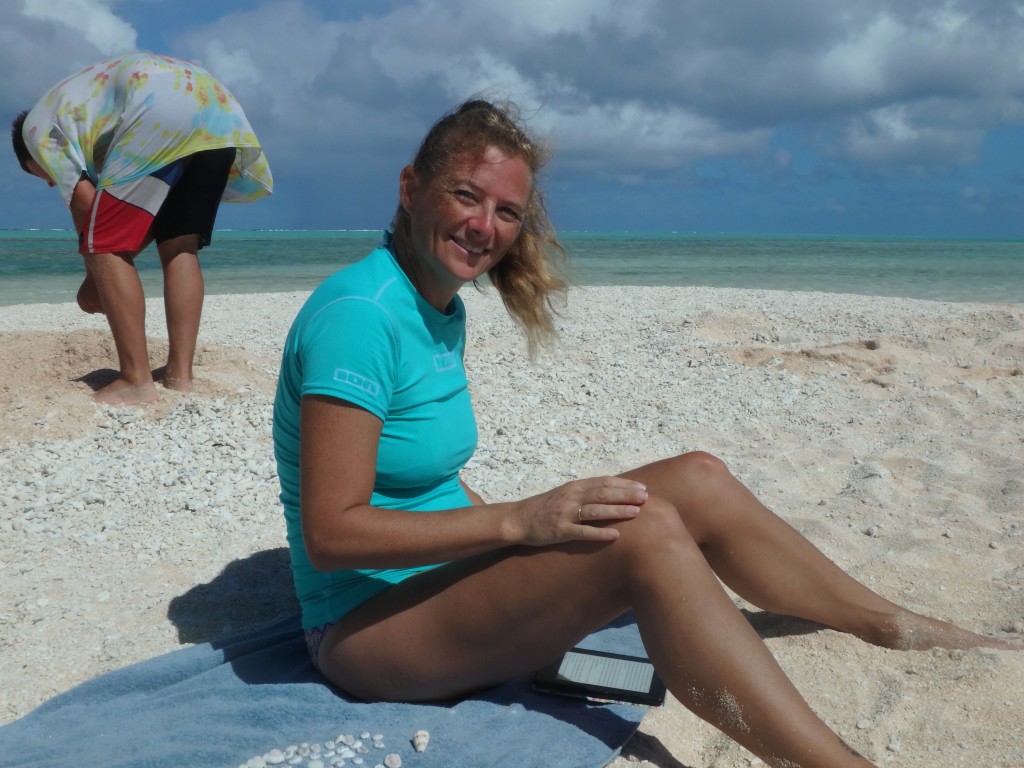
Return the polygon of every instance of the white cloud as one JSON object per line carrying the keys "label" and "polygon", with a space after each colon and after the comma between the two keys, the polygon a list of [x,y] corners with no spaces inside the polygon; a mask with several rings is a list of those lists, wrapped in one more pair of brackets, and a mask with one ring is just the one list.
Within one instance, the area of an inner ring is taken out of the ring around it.
{"label": "white cloud", "polygon": [[891,52],[903,36],[905,29],[889,15],[883,15],[873,21],[858,34],[841,41],[822,54],[817,66],[818,75],[827,88],[848,97],[877,98],[885,94],[888,77],[886,69]]}
{"label": "white cloud", "polygon": [[947,167],[972,160],[984,131],[1020,115],[1024,88],[1024,27],[1019,14],[994,4],[873,1],[854,6],[842,1],[715,4],[693,0],[653,0],[640,4],[530,2],[527,6],[484,1],[454,0],[442,9],[432,3],[409,3],[372,25],[380,68],[401,92],[428,83],[454,100],[496,83],[528,104],[542,106],[542,118],[582,154],[589,148],[595,163],[645,163],[645,158],[714,156],[722,152],[771,151],[763,139],[778,127],[796,124],[828,132],[833,156],[857,163],[911,162],[921,166]]}
{"label": "white cloud", "polygon": [[[242,12],[191,33],[182,41],[192,47],[192,58],[212,69],[239,96],[249,113],[260,109],[298,144],[309,143],[299,134],[316,133],[321,152],[335,144],[394,139],[410,152],[428,124],[457,102],[476,93],[512,98],[538,117],[531,122],[540,132],[553,134],[567,165],[654,169],[759,146],[769,133],[758,127],[739,129],[725,127],[715,118],[678,103],[651,104],[638,97],[609,98],[574,76],[576,52],[567,38],[577,35],[599,43],[600,28],[618,30],[624,38],[642,46],[652,27],[656,0],[628,9],[613,1],[512,4],[458,0],[443,7],[430,3],[407,3],[382,18],[327,21],[300,3],[285,0]],[[555,50],[554,61],[537,63],[533,54],[546,46]]]}
{"label": "white cloud", "polygon": [[760,146],[768,137],[767,131],[731,131],[706,117],[678,108],[654,111],[639,102],[587,106],[583,111],[541,110],[537,119],[556,139],[559,155],[564,156],[563,164],[581,168],[618,170],[624,165],[640,171],[665,171],[689,164],[698,159],[746,152]]}
{"label": "white cloud", "polygon": [[80,0],[76,2],[41,0],[23,0],[19,2],[0,2],[0,71],[18,74],[0,79],[0,104],[12,115],[31,106],[50,86],[77,70],[94,62],[113,50],[130,50],[136,45],[135,33],[130,25],[113,15],[109,2]]}
{"label": "white cloud", "polygon": [[134,49],[136,45],[136,34],[132,26],[114,14],[110,7],[111,2],[102,0],[24,0],[24,18],[50,21],[79,33],[102,54],[112,54]]}
{"label": "white cloud", "polygon": [[250,52],[245,49],[229,48],[220,40],[212,40],[204,50],[204,66],[210,71],[216,73],[216,77],[224,84],[233,87],[245,83],[255,84],[260,82],[258,75],[259,70]]}
{"label": "white cloud", "polygon": [[[408,2],[388,4],[377,14],[330,19],[302,0],[274,0],[181,33],[180,52],[217,73],[288,152],[298,152],[312,134],[321,150],[413,145],[426,126],[444,110],[476,92],[510,97],[539,114],[534,124],[555,136],[565,162],[579,166],[655,169],[659,163],[685,163],[729,153],[760,154],[769,162],[774,149],[767,139],[781,127],[800,126],[835,158],[856,164],[908,163],[946,167],[971,160],[985,131],[1024,113],[1024,18],[1006,6],[952,0],[938,5],[926,0],[869,0],[854,6],[843,0],[711,3],[704,0],[563,0]],[[109,5],[93,1],[90,6],[99,19],[110,17]]]}
{"label": "white cloud", "polygon": [[[179,30],[165,32],[168,50],[208,67],[239,97],[275,163],[295,173],[339,177],[365,157],[408,158],[428,124],[458,101],[478,92],[519,101],[537,131],[553,137],[560,166],[641,182],[674,171],[682,173],[703,159],[736,155],[776,174],[812,173],[821,168],[928,173],[972,164],[989,131],[1024,122],[1024,7],[1020,0],[774,0],[641,0],[625,3],[615,0],[397,0],[341,6],[322,0],[256,0],[229,14],[189,15]],[[23,6],[0,2],[0,65],[23,74],[0,83],[0,101],[17,106],[35,98],[59,78],[113,49],[137,44],[127,8],[113,0],[27,0]],[[782,129],[788,138],[785,158],[771,138]]]}

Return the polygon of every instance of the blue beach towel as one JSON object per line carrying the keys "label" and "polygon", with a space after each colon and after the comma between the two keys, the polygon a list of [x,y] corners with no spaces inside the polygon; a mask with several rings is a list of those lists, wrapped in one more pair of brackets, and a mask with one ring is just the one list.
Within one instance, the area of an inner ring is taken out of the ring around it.
{"label": "blue beach towel", "polygon": [[[375,767],[390,753],[399,755],[405,768],[531,767],[592,768],[610,763],[638,726],[647,708],[622,704],[597,704],[533,692],[527,679],[519,679],[459,700],[426,704],[364,703],[349,699],[325,682],[309,662],[298,618],[289,618],[256,631],[179,650],[97,677],[47,701],[22,718],[0,728],[0,767],[76,765],[110,768],[233,768],[246,765],[259,766],[263,755],[306,743],[312,753],[299,764],[305,768],[316,757],[328,768],[344,747],[328,743],[345,734],[363,742],[369,752],[345,759],[344,766]],[[581,646],[626,654],[645,655],[635,624],[628,615],[587,638]],[[410,739],[420,729],[430,732],[429,746],[421,753],[415,752]],[[383,735],[383,747],[373,746],[374,735]]]}

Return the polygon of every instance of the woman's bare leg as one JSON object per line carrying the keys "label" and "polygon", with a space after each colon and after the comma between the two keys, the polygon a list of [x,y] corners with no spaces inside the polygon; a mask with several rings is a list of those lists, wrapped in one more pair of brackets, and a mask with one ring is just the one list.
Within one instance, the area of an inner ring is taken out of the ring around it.
{"label": "woman's bare leg", "polygon": [[112,333],[119,360],[119,378],[94,394],[96,401],[114,405],[140,404],[156,400],[157,396],[149,363],[145,327],[145,301],[141,282],[133,262],[134,255],[101,253],[84,255],[88,279],[91,275],[98,296]]}
{"label": "woman's bare leg", "polygon": [[188,393],[192,390],[193,376],[193,365],[204,299],[204,283],[198,257],[199,235],[184,235],[157,244],[164,275],[164,301],[169,343],[168,358],[163,379],[164,387]]}
{"label": "woman's bare leg", "polygon": [[368,699],[420,700],[445,698],[534,671],[629,607],[633,607],[644,643],[661,677],[678,700],[773,766],[870,766],[867,761],[853,753],[810,709],[722,587],[674,506],[652,495],[637,518],[615,524],[622,535],[611,544],[576,543],[541,549],[519,548],[453,564],[413,577],[367,602],[335,624],[325,637],[319,660],[325,675],[349,692]]}
{"label": "woman's bare leg", "polygon": [[873,644],[896,649],[958,648],[985,647],[1016,650],[1024,647],[1021,638],[995,638],[983,636],[948,623],[909,611],[883,598],[842,571],[805,538],[760,503],[747,488],[734,477],[722,462],[708,454],[697,452],[658,462],[625,474],[646,484],[649,491],[668,499],[677,508],[715,573],[740,596],[764,610],[812,620],[853,634]]}

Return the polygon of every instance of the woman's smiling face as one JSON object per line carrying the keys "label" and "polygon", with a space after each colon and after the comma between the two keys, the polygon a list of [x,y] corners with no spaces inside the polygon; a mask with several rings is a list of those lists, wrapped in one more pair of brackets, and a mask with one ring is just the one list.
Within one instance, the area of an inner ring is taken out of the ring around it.
{"label": "woman's smiling face", "polygon": [[403,169],[400,182],[401,203],[410,216],[412,245],[415,259],[410,277],[425,299],[442,312],[462,285],[477,279],[499,262],[518,237],[533,189],[533,177],[525,161],[520,157],[507,155],[495,147],[489,147],[481,154],[472,153],[456,157],[445,172],[422,184],[410,165]]}

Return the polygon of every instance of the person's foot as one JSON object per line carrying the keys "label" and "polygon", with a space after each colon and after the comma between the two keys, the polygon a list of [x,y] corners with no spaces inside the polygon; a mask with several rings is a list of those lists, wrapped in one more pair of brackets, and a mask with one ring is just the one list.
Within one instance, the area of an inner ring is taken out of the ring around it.
{"label": "person's foot", "polygon": [[191,393],[193,389],[193,383],[191,379],[184,379],[164,376],[162,380],[163,386],[168,389],[184,393]]}
{"label": "person's foot", "polygon": [[1024,650],[1024,635],[1016,632],[1003,632],[985,635],[976,633],[943,621],[908,611],[904,611],[891,619],[879,628],[877,634],[866,640],[880,646],[897,650],[927,650],[933,648],[958,649],[987,648],[1002,650]]}
{"label": "person's foot", "polygon": [[119,377],[113,382],[94,393],[93,398],[96,402],[113,406],[124,406],[145,404],[155,402],[158,398],[158,393],[152,381],[141,384],[133,384]]}
{"label": "person's foot", "polygon": [[180,366],[176,367],[169,363],[153,371],[153,376],[154,380],[160,381],[164,388],[184,393],[191,393],[193,390],[193,381],[191,367]]}

